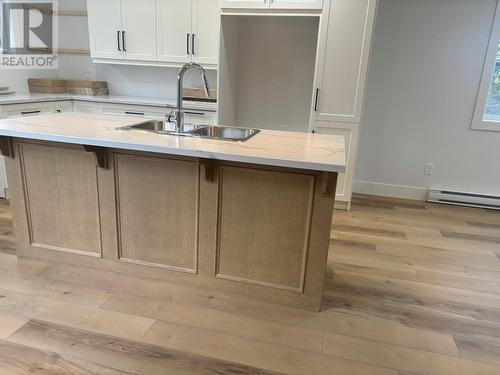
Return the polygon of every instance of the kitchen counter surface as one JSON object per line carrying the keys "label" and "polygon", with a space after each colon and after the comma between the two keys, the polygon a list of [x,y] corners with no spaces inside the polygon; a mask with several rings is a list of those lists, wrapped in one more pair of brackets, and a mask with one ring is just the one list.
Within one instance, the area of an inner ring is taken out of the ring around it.
{"label": "kitchen counter surface", "polygon": [[329,172],[345,172],[346,161],[345,150],[345,138],[340,136],[264,130],[246,142],[221,141],[197,138],[118,130],[116,128],[132,125],[144,121],[141,117],[69,113],[52,114],[0,120],[0,136],[5,136],[29,139],[89,145],[123,149],[239,162]]}
{"label": "kitchen counter surface", "polygon": [[[69,100],[75,100],[93,102],[103,102],[117,104],[139,105],[169,108],[175,108],[176,104],[175,99],[152,98],[146,97],[138,97],[114,95],[97,96],[93,96],[66,94],[52,94],[30,93],[17,93],[9,95],[0,96],[0,105],[17,104],[40,102],[60,101]],[[186,108],[192,109],[209,110],[216,111],[217,107],[217,103],[202,102],[185,100],[183,103]]]}

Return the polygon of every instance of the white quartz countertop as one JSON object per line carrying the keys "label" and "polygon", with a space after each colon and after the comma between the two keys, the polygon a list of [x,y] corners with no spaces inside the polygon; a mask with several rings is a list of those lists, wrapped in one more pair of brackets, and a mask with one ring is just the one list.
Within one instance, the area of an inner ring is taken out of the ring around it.
{"label": "white quartz countertop", "polygon": [[117,128],[131,125],[144,121],[141,117],[74,113],[68,112],[0,120],[0,136],[6,136],[29,139],[50,141],[124,149],[222,160],[330,172],[345,172],[346,161],[344,136],[263,130],[246,142],[223,141],[190,137],[154,134],[154,133],[117,130]]}
{"label": "white quartz countertop", "polygon": [[[16,93],[8,95],[0,95],[0,105],[19,104],[27,103],[44,102],[70,100],[75,100],[92,102],[135,105],[150,106],[168,108],[176,108],[176,100],[172,99],[145,97],[139,97],[115,95],[92,96],[69,94],[54,94],[32,93]],[[217,103],[184,100],[184,108],[216,111],[217,107]]]}

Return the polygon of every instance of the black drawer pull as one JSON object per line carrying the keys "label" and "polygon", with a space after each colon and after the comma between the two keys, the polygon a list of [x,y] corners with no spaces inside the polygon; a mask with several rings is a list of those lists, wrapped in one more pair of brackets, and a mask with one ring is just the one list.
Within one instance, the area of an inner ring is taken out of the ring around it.
{"label": "black drawer pull", "polygon": [[200,116],[205,116],[205,113],[201,112],[185,111],[183,112],[186,114]]}
{"label": "black drawer pull", "polygon": [[32,114],[41,113],[41,111],[39,110],[35,110],[31,111],[22,111],[21,114],[24,115]]}
{"label": "black drawer pull", "polygon": [[140,112],[126,111],[125,114],[132,115],[142,115],[146,114],[144,112]]}
{"label": "black drawer pull", "polygon": [[122,51],[120,47],[120,31],[117,31],[117,47],[118,51]]}

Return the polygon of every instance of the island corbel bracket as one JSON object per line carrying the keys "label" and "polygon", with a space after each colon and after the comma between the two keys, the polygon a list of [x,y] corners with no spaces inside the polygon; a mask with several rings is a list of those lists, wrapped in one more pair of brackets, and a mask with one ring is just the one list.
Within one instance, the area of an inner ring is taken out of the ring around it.
{"label": "island corbel bracket", "polygon": [[331,196],[331,195],[335,194],[336,190],[337,181],[338,173],[324,172],[322,174],[321,191],[323,195]]}
{"label": "island corbel bracket", "polygon": [[6,156],[4,157],[14,158],[14,149],[11,137],[1,136],[0,137],[0,151],[1,155]]}
{"label": "island corbel bracket", "polygon": [[84,147],[85,151],[94,153],[96,160],[98,166],[103,169],[109,169],[109,161],[107,149],[103,147],[87,145],[82,146]]}
{"label": "island corbel bracket", "polygon": [[204,176],[206,181],[213,182],[215,179],[215,167],[216,169],[215,160],[213,159],[200,159],[200,163],[204,165]]}

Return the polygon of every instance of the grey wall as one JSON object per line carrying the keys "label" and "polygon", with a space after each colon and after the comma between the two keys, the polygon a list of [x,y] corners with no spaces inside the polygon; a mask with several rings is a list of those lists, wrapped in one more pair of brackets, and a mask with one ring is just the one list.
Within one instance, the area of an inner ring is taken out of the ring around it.
{"label": "grey wall", "polygon": [[[375,192],[421,199],[427,187],[435,187],[477,192],[500,194],[500,132],[470,131],[470,126],[491,24],[497,0],[380,0],[368,78],[366,103],[361,132],[358,159],[355,175],[355,190],[362,192]],[[435,173],[431,176],[424,176],[424,167],[427,162],[435,163]]]}

